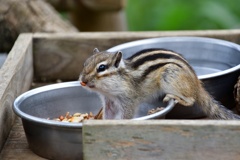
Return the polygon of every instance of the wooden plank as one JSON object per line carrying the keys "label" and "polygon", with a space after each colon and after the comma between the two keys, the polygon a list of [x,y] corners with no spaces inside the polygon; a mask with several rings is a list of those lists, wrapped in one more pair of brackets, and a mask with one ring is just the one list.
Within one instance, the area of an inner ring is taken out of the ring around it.
{"label": "wooden plank", "polygon": [[20,118],[17,118],[13,127],[4,146],[4,147],[1,152],[0,157],[1,160],[45,160],[45,158],[40,157],[32,152],[29,148],[27,141],[22,124]]}
{"label": "wooden plank", "polygon": [[16,116],[13,112],[12,107],[14,101],[17,96],[23,92],[29,89],[30,85],[32,81],[33,74],[32,47],[32,34],[23,34],[19,36],[14,45],[0,71],[0,126],[1,130],[0,131],[0,150],[1,150],[6,140],[14,121]]}
{"label": "wooden plank", "polygon": [[35,77],[38,80],[47,80],[47,81],[59,79],[66,81],[67,80],[74,80],[78,79],[79,74],[82,69],[83,64],[86,58],[92,54],[92,50],[96,47],[101,50],[105,50],[119,44],[140,39],[150,38],[155,37],[178,36],[190,36],[209,37],[227,40],[240,44],[240,30],[238,29],[236,30],[215,30],[193,31],[182,31],[160,32],[103,32],[91,33],[65,34],[35,34],[33,44],[34,59]]}
{"label": "wooden plank", "polygon": [[201,160],[227,160],[234,160],[239,159],[240,155],[240,140],[239,136],[240,132],[240,121],[228,121],[200,120],[183,120],[175,121],[177,120],[147,121],[132,121],[128,120],[124,121],[102,121],[85,121],[83,127],[83,151],[85,160],[114,160],[147,160],[171,159],[184,160],[190,160],[194,159]]}

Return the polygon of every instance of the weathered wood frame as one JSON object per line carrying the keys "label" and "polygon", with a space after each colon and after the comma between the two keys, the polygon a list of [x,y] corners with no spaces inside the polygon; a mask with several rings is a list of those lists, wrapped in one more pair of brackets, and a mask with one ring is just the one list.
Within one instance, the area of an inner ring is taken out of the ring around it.
{"label": "weathered wood frame", "polygon": [[116,45],[123,43],[140,39],[150,38],[154,37],[175,36],[192,36],[209,37],[227,40],[237,43],[240,43],[240,30],[210,30],[206,31],[183,31],[161,32],[101,32],[95,33],[87,32],[76,34],[77,33],[69,34],[34,34],[33,37],[34,66],[35,70],[35,78],[38,80],[53,80],[60,79],[65,81],[70,80],[77,79],[82,67],[84,60],[91,54],[94,47],[98,47],[100,51],[101,50],[105,50]]}
{"label": "weathered wood frame", "polygon": [[0,70],[0,129],[0,150],[2,149],[3,145],[6,140],[11,129],[15,119],[15,115],[12,110],[13,102],[17,96],[23,92],[28,90],[32,82],[33,74],[33,69],[32,46],[32,34],[23,34],[25,35],[20,35],[16,41],[5,62]]}
{"label": "weathered wood frame", "polygon": [[[206,31],[185,31],[163,32],[118,32],[63,34],[45,34],[41,33],[31,34],[23,34],[19,36],[6,61],[0,70],[0,151],[14,122],[15,116],[12,110],[12,105],[15,98],[24,91],[28,90],[33,80],[39,82],[48,81],[55,82],[59,79],[66,81],[77,80],[84,61],[91,53],[93,48],[97,47],[102,51],[118,44],[139,39],[168,36],[192,36],[209,37],[227,40],[240,44],[240,30],[210,30]],[[146,158],[151,159],[160,159],[154,155],[162,156],[163,159],[195,159],[195,157],[199,159],[213,158],[214,159],[226,159],[225,151],[224,147],[226,147],[226,151],[233,159],[240,155],[238,150],[239,146],[239,140],[238,136],[240,128],[240,122],[236,121],[213,121],[201,120],[173,121],[166,120],[162,121],[91,121],[84,123],[83,132],[84,140],[83,144],[84,148],[84,159],[142,159]],[[151,148],[156,147],[156,148],[148,151],[147,146]],[[209,141],[205,145],[204,138]],[[214,149],[214,153],[210,155],[210,151]],[[157,146],[160,146],[158,151]]]}
{"label": "weathered wood frame", "polygon": [[240,153],[239,146],[240,148],[240,140],[239,136],[240,132],[240,121],[228,121],[206,120],[166,120],[158,121],[154,120],[148,121],[133,121],[129,120],[119,121],[112,121],[100,120],[98,121],[86,121],[83,126],[83,147],[84,159],[89,160],[133,160],[131,159],[140,160],[193,160],[193,159],[200,160],[234,160],[239,159]]}

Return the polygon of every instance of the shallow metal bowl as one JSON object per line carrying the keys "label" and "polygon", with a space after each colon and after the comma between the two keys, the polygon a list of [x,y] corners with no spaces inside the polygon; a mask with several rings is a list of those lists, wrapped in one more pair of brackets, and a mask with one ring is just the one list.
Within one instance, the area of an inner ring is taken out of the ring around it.
{"label": "shallow metal bowl", "polygon": [[[81,87],[78,81],[74,82],[68,82],[45,86],[28,91],[18,97],[14,103],[14,112],[22,119],[23,125],[30,149],[35,153],[43,157],[50,159],[82,159],[82,123],[67,123],[48,120],[48,118],[53,119],[66,114],[66,112],[74,113],[78,112],[85,113],[91,112],[96,115],[102,106],[99,98],[96,93],[87,91]],[[134,119],[137,120],[152,119],[163,118],[174,106],[174,102],[172,99],[167,106],[161,103],[161,101],[157,101],[150,104],[145,103],[140,105],[140,108],[136,114]],[[147,115],[148,110],[152,108],[161,107],[166,106],[163,110],[148,116]]]}
{"label": "shallow metal bowl", "polygon": [[[139,51],[143,49],[152,48],[159,48],[168,49],[179,53],[185,57],[196,72],[199,79],[203,82],[206,89],[215,99],[219,101],[225,106],[229,108],[234,107],[234,103],[233,92],[234,85],[237,81],[237,78],[240,74],[240,46],[234,43],[222,40],[210,38],[196,37],[162,37],[160,38],[154,38],[134,41],[119,45],[112,48],[108,49],[109,52],[122,51],[125,59],[126,58]],[[198,106],[190,107],[177,106],[166,116],[169,118],[196,118],[204,116],[203,112],[201,110]]]}

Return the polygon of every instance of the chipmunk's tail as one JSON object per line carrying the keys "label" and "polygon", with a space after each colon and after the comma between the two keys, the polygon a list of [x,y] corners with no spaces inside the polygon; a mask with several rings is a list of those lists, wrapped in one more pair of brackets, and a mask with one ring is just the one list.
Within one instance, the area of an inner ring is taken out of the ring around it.
{"label": "chipmunk's tail", "polygon": [[225,107],[215,100],[214,99],[205,89],[201,87],[202,91],[198,92],[202,94],[200,94],[197,102],[199,106],[201,106],[202,109],[207,116],[211,119],[221,119],[225,120],[236,119],[240,119],[240,116],[236,114],[235,114],[230,110]]}

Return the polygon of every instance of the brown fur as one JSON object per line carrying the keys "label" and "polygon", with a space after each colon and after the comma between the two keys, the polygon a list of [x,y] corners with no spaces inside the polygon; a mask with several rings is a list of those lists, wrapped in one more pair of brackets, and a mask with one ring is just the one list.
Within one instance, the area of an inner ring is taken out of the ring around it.
{"label": "brown fur", "polygon": [[[197,77],[194,71],[184,58],[180,55],[172,51],[157,49],[149,49],[137,53],[126,60],[122,60],[122,52],[113,53],[101,52],[97,50],[94,51],[95,54],[86,60],[83,70],[80,76],[80,81],[84,84],[86,84],[85,88],[98,92],[100,95],[104,106],[103,111],[103,118],[108,119],[128,119],[133,118],[134,113],[138,104],[144,101],[149,100],[163,96],[163,101],[167,102],[171,99],[175,100],[180,104],[184,106],[191,106],[196,104],[201,107],[208,117],[212,119],[240,119],[240,116],[234,114],[216,101],[211,96],[202,86],[201,82]],[[101,64],[107,65],[107,69],[98,73],[96,68]]]}

